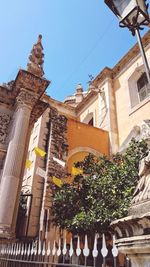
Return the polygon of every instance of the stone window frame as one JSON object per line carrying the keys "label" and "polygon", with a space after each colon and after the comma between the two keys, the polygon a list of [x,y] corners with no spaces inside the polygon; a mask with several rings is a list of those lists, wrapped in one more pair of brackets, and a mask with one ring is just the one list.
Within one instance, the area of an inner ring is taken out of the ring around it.
{"label": "stone window frame", "polygon": [[150,94],[147,94],[147,98],[146,96],[143,100],[140,100],[140,98],[138,90],[138,82],[141,77],[145,72],[144,67],[143,65],[139,66],[138,66],[130,76],[128,79],[128,86],[129,94],[130,104],[130,108],[129,115],[130,115],[138,109],[144,105],[148,102],[150,101]]}

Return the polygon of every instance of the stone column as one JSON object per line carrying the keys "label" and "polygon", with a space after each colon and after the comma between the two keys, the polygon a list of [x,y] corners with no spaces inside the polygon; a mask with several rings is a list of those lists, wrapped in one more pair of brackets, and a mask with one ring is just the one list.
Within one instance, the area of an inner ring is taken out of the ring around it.
{"label": "stone column", "polygon": [[20,183],[22,183],[21,175],[21,171],[23,160],[24,152],[26,144],[26,139],[28,131],[30,116],[32,108],[37,98],[35,94],[25,89],[21,89],[19,94],[16,100],[16,109],[14,114],[11,134],[5,162],[2,177],[0,188],[0,194],[1,198],[0,203],[0,237],[5,237],[11,238],[15,236],[15,234],[12,230],[13,218],[15,205],[17,200],[18,192],[20,187]]}

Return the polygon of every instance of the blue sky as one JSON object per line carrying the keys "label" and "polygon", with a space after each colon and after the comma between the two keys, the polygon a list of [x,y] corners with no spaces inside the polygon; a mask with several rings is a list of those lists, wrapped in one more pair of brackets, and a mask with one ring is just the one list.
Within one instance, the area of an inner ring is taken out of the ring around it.
{"label": "blue sky", "polygon": [[119,28],[117,19],[110,11],[105,4],[103,0],[27,0],[23,1],[17,0],[6,0],[1,2],[0,31],[1,40],[0,45],[0,83],[7,82],[15,78],[19,68],[26,68],[30,52],[34,43],[36,42],[38,34],[42,34],[45,57],[44,69],[46,78],[52,82],[47,91],[48,94],[55,99],[62,100],[67,96],[73,94],[78,83],[82,84],[85,91],[88,85],[87,83],[89,79],[88,74],[92,74],[94,77],[106,66],[113,67],[126,52],[135,44],[136,40],[127,29],[123,29]]}

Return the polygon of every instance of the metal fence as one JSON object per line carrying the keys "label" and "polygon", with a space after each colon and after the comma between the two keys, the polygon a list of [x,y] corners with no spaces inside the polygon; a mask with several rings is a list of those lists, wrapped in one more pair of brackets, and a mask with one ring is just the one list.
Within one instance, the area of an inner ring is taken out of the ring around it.
{"label": "metal fence", "polygon": [[111,247],[111,257],[109,256],[110,252],[106,244],[105,237],[103,234],[101,245],[101,247],[99,250],[98,238],[97,234],[95,237],[94,244],[92,249],[89,248],[87,236],[85,236],[84,243],[81,248],[80,236],[78,236],[75,243],[72,239],[68,245],[66,242],[66,238],[63,242],[60,238],[58,242],[54,241],[52,245],[50,241],[46,241],[42,242],[40,241],[35,241],[31,243],[24,243],[20,242],[9,244],[0,244],[0,267],[19,267],[23,266],[25,267],[36,266],[40,267],[41,266],[59,266],[74,266],[76,267],[80,265],[80,267],[85,266],[104,267],[109,266],[116,267],[120,266],[117,263],[118,250],[115,244],[115,240],[113,236],[113,243]]}

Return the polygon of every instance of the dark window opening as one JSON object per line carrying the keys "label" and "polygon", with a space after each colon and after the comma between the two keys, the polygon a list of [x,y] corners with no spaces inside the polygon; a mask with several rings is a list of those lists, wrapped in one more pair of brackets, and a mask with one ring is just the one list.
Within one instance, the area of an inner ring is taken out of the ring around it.
{"label": "dark window opening", "polygon": [[87,123],[92,126],[94,125],[94,123],[93,118],[91,118],[91,120]]}
{"label": "dark window opening", "polygon": [[142,101],[150,95],[150,87],[148,83],[147,77],[145,71],[138,80],[137,83],[139,98],[140,101]]}

